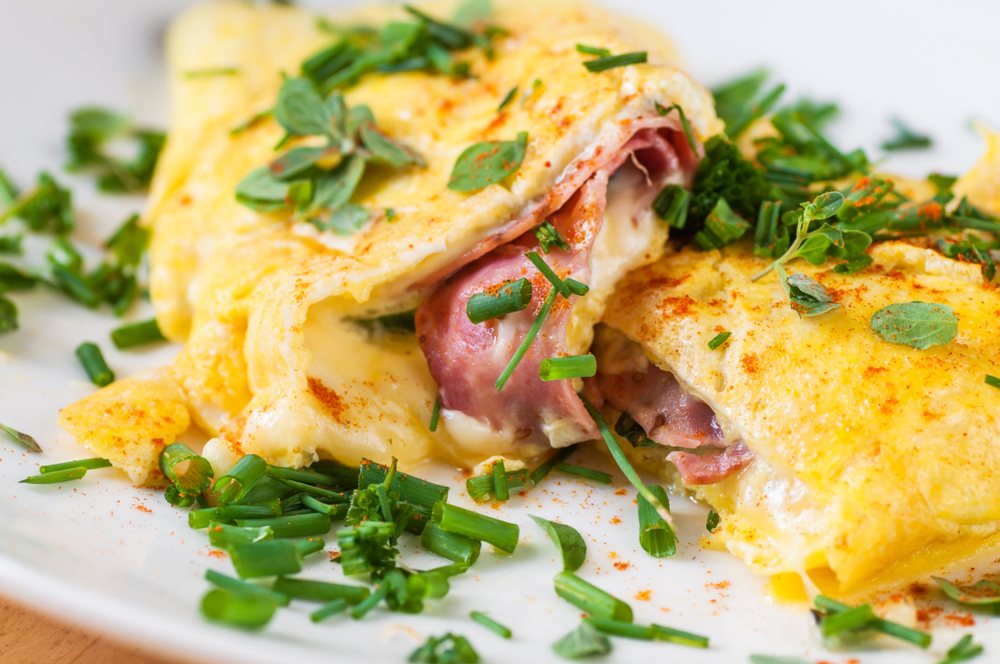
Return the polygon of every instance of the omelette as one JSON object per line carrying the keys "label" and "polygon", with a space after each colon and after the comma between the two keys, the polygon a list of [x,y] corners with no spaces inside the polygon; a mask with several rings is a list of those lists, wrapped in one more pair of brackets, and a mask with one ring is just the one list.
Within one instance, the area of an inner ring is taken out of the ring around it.
{"label": "omelette", "polygon": [[[185,345],[173,365],[120,381],[61,411],[61,425],[84,445],[125,471],[135,484],[162,483],[157,453],[193,426],[210,436],[203,453],[220,477],[244,455],[255,454],[278,466],[302,467],[324,457],[355,466],[365,458],[406,468],[433,456],[468,465],[496,455],[525,459],[595,437],[594,425],[577,398],[572,381],[541,381],[538,367],[546,358],[585,353],[616,282],[630,270],[660,257],[668,230],[650,206],[664,185],[690,186],[706,139],[722,130],[709,93],[680,70],[667,40],[582,3],[509,0],[468,30],[450,27],[453,3],[367,8],[320,22],[306,11],[281,5],[222,2],[195,7],[175,20],[167,37],[171,120],[167,145],[157,169],[144,222],[152,228],[150,296],[164,336]],[[383,54],[411,39],[467,37],[472,46],[457,49],[451,63],[429,66],[392,61],[390,68],[360,67],[327,89],[310,91],[303,72],[333,67],[344,48],[342,34],[373,35]],[[337,198],[339,189],[300,182],[294,188],[274,179],[309,150],[326,150],[309,167],[352,173],[354,189],[323,225],[303,217],[290,201]],[[323,110],[360,125],[324,147],[300,130],[300,108],[280,100],[295,85],[306,96],[325,95]],[[474,326],[464,315],[469,299],[520,279],[530,281],[533,295],[524,310]],[[468,189],[455,186],[456,165],[468,150],[522,150],[506,176]],[[501,392],[491,386],[518,350],[543,306],[549,314]],[[579,286],[547,305],[553,286],[526,255],[535,252],[553,273]],[[590,71],[588,60],[626,55],[631,63]],[[352,171],[362,139],[369,163]]]}

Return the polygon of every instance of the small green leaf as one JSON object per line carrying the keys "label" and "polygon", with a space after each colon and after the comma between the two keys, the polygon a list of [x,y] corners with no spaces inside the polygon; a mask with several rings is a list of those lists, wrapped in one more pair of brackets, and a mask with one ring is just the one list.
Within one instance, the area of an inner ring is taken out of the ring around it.
{"label": "small green leaf", "polygon": [[946,344],[957,338],[959,318],[948,304],[914,302],[891,304],[881,309],[874,314],[871,320],[871,329],[887,342],[909,346],[917,350],[923,350],[933,346]]}
{"label": "small green leaf", "polygon": [[872,264],[873,260],[868,254],[862,254],[837,265],[833,269],[835,273],[848,275],[856,273],[866,268]]}
{"label": "small green leaf", "polygon": [[799,249],[790,258],[802,258],[814,265],[820,265],[824,263],[828,252],[831,248],[832,244],[829,238],[822,234],[819,234],[808,237]]}
{"label": "small green leaf", "polygon": [[98,107],[85,107],[75,110],[70,117],[71,133],[85,136],[93,141],[104,141],[124,133],[129,129],[130,123],[128,116]]}
{"label": "small green leaf", "polygon": [[113,251],[119,264],[125,266],[136,267],[140,263],[142,255],[148,244],[150,236],[150,230],[140,225],[140,215],[131,215],[106,242],[106,247]]}
{"label": "small green leaf", "polygon": [[971,634],[966,634],[951,648],[947,651],[945,659],[941,660],[938,664],[957,664],[968,661],[979,656],[983,653],[984,649],[982,645],[973,644]]}
{"label": "small green leaf", "polygon": [[567,659],[579,659],[595,655],[603,655],[611,652],[612,646],[609,640],[588,623],[582,621],[580,626],[563,637],[552,646],[553,651],[558,655]]}
{"label": "small green leaf", "polygon": [[706,522],[706,528],[710,533],[714,531],[718,526],[720,522],[721,518],[719,514],[713,510],[710,510]]}
{"label": "small green leaf", "polygon": [[832,192],[827,192],[818,196],[810,203],[804,206],[805,213],[813,220],[822,220],[827,219],[835,215],[841,208],[844,204],[844,196],[839,192],[834,191]]}
{"label": "small green leaf", "polygon": [[501,181],[519,168],[525,156],[528,138],[527,132],[520,132],[515,141],[492,141],[475,144],[466,149],[459,157],[454,166],[447,189],[458,192],[470,192],[479,190]]}
{"label": "small green leaf", "polygon": [[318,177],[316,181],[312,210],[318,210],[323,209],[334,210],[346,204],[350,199],[357,187],[364,173],[367,161],[365,157],[360,155],[353,155],[335,169]]}
{"label": "small green leaf", "polygon": [[894,183],[875,177],[864,177],[857,181],[846,198],[843,206],[837,214],[838,218],[844,221],[849,221],[861,215],[873,212],[883,198],[893,190]]}
{"label": "small green leaf", "polygon": [[882,149],[888,151],[923,149],[931,148],[932,140],[929,136],[916,133],[908,127],[899,119],[893,119],[892,123],[896,129],[897,135],[893,138],[882,143]]}
{"label": "small green leaf", "polygon": [[696,242],[705,250],[720,248],[733,242],[742,237],[751,227],[749,223],[734,213],[725,198],[720,197],[711,212],[706,218],[704,228],[695,235]]}
{"label": "small green leaf", "polygon": [[863,254],[872,243],[872,239],[870,235],[862,231],[854,230],[842,230],[843,246],[832,246],[828,253],[835,258],[846,259],[850,259],[855,258]]}
{"label": "small green leaf", "polygon": [[274,177],[268,166],[262,166],[249,173],[237,186],[235,191],[237,201],[243,205],[258,212],[273,212],[289,207],[286,199],[290,183],[280,181]]}
{"label": "small green leaf", "polygon": [[427,166],[425,160],[413,150],[393,140],[380,130],[371,122],[362,123],[359,129],[361,139],[374,156],[396,168],[401,168],[412,164],[421,167]]}
{"label": "small green leaf", "polygon": [[375,123],[375,117],[370,107],[362,104],[352,107],[348,110],[345,130],[348,137],[354,137],[360,127],[366,123]]}
{"label": "small green leaf", "polygon": [[366,224],[370,217],[369,211],[362,206],[355,203],[349,203],[328,214],[325,218],[311,218],[310,222],[322,231],[331,231],[340,236],[351,236]]}
{"label": "small green leaf", "polygon": [[296,179],[307,174],[309,170],[315,167],[319,161],[336,156],[341,151],[336,146],[329,147],[297,147],[283,153],[269,165],[270,172],[275,179],[283,182]]}
{"label": "small green leaf", "polygon": [[823,314],[842,305],[833,302],[832,298],[823,286],[803,273],[793,273],[786,278],[789,289],[789,296],[793,309],[802,316],[813,316]]}
{"label": "small green leaf", "polygon": [[945,593],[950,598],[960,603],[979,605],[1000,603],[1000,584],[985,579],[971,585],[965,586],[953,583],[940,577],[931,577]]}
{"label": "small green leaf", "polygon": [[570,526],[548,520],[533,515],[529,515],[532,520],[546,531],[559,551],[563,562],[563,570],[571,572],[581,568],[586,556],[586,544],[579,532]]}
{"label": "small green leaf", "polygon": [[299,136],[322,135],[332,136],[333,131],[332,116],[330,110],[312,84],[305,78],[286,78],[279,92],[278,100],[273,112],[274,119],[290,134]]}
{"label": "small green leaf", "polygon": [[289,184],[286,201],[298,212],[302,212],[306,210],[311,202],[313,194],[313,185],[311,180],[300,180]]}

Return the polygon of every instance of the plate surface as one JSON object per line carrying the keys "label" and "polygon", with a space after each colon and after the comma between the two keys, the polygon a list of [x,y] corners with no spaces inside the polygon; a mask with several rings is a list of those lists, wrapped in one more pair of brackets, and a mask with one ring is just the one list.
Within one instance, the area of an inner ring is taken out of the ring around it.
{"label": "plate surface", "polygon": [[[114,470],[92,471],[83,481],[50,488],[17,484],[41,464],[87,456],[55,423],[58,409],[93,391],[72,353],[81,340],[98,340],[118,377],[169,362],[177,347],[125,354],[114,350],[106,335],[118,322],[46,293],[14,296],[21,311],[21,330],[0,337],[0,422],[34,434],[46,452],[28,455],[4,441],[0,449],[0,592],[50,613],[178,657],[215,662],[400,662],[426,635],[454,631],[468,636],[485,661],[558,661],[549,645],[577,624],[580,612],[555,597],[551,579],[559,569],[548,537],[527,518],[532,513],[573,525],[585,535],[590,552],[580,575],[632,604],[638,622],[654,622],[711,636],[712,648],[702,651],[617,639],[609,662],[661,657],[693,662],[745,662],[753,652],[839,661],[860,657],[867,662],[930,662],[931,656],[895,643],[877,652],[827,654],[815,640],[811,617],[803,607],[775,604],[766,596],[766,580],[752,576],[736,558],[699,547],[707,510],[681,498],[673,499],[682,544],[676,557],[658,562],[637,548],[637,522],[631,489],[619,473],[611,487],[596,487],[563,475],[489,513],[521,524],[521,542],[513,557],[486,551],[472,572],[454,580],[452,593],[419,616],[376,612],[360,623],[338,618],[317,626],[307,620],[311,605],[294,603],[260,633],[250,634],[209,625],[197,613],[207,567],[231,574],[231,563],[210,548],[204,533],[188,530],[185,513],[168,506],[158,492],[134,488]],[[975,161],[981,148],[968,123],[978,117],[1000,127],[1000,88],[993,79],[1000,46],[993,33],[1000,17],[997,5],[963,3],[961,15],[925,3],[838,2],[835,15],[821,10],[829,4],[781,2],[729,3],[613,2],[623,11],[662,26],[675,39],[696,78],[710,84],[765,64],[790,85],[789,99],[801,93],[838,101],[845,113],[832,132],[844,147],[862,146],[878,157],[877,144],[893,133],[888,119],[898,116],[937,139],[934,150],[892,158],[884,168],[909,175],[961,172]],[[0,90],[0,165],[23,185],[47,167],[75,189],[80,228],[74,239],[96,245],[131,212],[141,209],[142,199],[99,197],[84,180],[59,173],[68,111],[87,102],[127,109],[150,126],[165,126],[166,100],[160,44],[167,20],[188,3],[181,0],[39,0],[5,5],[0,23]],[[965,632],[961,616],[936,622],[934,654],[939,655]],[[508,642],[465,619],[471,610],[481,610],[515,630]],[[1000,653],[999,625],[976,615],[975,640]],[[465,477],[444,467],[418,473],[455,486],[453,502],[469,504],[458,488]],[[340,570],[323,556],[314,556],[303,578],[336,579]],[[403,556],[417,566],[432,564],[407,541]],[[41,242],[29,244],[29,259],[45,250]],[[132,313],[134,320],[150,316],[149,308]]]}

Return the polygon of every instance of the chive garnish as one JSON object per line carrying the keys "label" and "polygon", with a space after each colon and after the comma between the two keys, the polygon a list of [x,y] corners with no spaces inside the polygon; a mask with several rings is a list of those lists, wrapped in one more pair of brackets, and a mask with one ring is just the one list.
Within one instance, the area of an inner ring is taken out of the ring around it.
{"label": "chive garnish", "polygon": [[569,457],[574,452],[574,447],[570,446],[558,450],[546,461],[530,473],[530,478],[534,486],[538,484],[559,464]]}
{"label": "chive garnish", "polygon": [[120,327],[111,332],[111,337],[114,344],[118,349],[123,350],[153,343],[166,341],[155,319],[149,320]]}
{"label": "chive garnish", "polygon": [[516,548],[519,537],[519,525],[507,522],[442,502],[434,505],[432,513],[433,522],[443,530],[490,543],[495,547],[508,553],[512,553]]}
{"label": "chive garnish", "polygon": [[653,208],[659,217],[674,228],[683,229],[686,223],[691,199],[691,193],[679,185],[667,185],[660,193],[654,201]]}
{"label": "chive garnish", "polygon": [[268,464],[266,471],[267,475],[280,480],[285,479],[292,480],[303,483],[313,485],[335,486],[337,482],[335,478],[313,471],[275,466]]}
{"label": "chive garnish", "polygon": [[19,483],[38,484],[56,484],[71,481],[78,480],[84,477],[87,472],[87,468],[80,466],[63,470],[30,476],[20,481]]}
{"label": "chive garnish", "polygon": [[570,245],[562,237],[558,231],[549,221],[546,221],[534,229],[534,233],[539,242],[540,247],[545,254],[549,254],[553,246],[555,246],[565,251],[570,251]]}
{"label": "chive garnish", "polygon": [[557,288],[552,288],[537,315],[534,323],[525,336],[517,350],[498,379],[495,384],[498,393],[500,392],[527,351],[540,330],[551,308],[558,293]]}
{"label": "chive garnish", "polygon": [[463,574],[468,571],[468,566],[460,562],[455,562],[448,565],[438,567],[428,571],[429,573],[431,572],[442,575],[446,578]]}
{"label": "chive garnish", "polygon": [[555,470],[591,480],[600,483],[607,484],[611,484],[612,478],[608,473],[587,468],[572,464],[564,463],[560,463],[555,466]]}
{"label": "chive garnish", "polygon": [[351,610],[351,616],[356,620],[363,618],[369,611],[387,597],[389,587],[385,584],[380,584],[375,587],[376,590]]}
{"label": "chive garnish", "polygon": [[107,364],[102,354],[100,349],[96,344],[89,342],[85,342],[78,346],[75,353],[83,366],[88,376],[93,383],[102,388],[115,380],[114,374]]}
{"label": "chive garnish", "polygon": [[839,613],[830,613],[823,617],[821,626],[824,637],[834,636],[846,631],[856,630],[866,626],[876,618],[870,605],[865,604]]}
{"label": "chive garnish", "polygon": [[[490,473],[483,475],[473,477],[466,480],[466,490],[470,498],[478,502],[486,500],[495,495],[493,475]],[[515,491],[528,485],[528,471],[525,469],[514,471],[507,471],[505,475],[508,491]]]}
{"label": "chive garnish", "polygon": [[39,470],[41,474],[45,474],[80,467],[90,470],[111,467],[112,463],[106,459],[102,458],[92,458],[80,460],[71,461],[41,466]]}
{"label": "chive garnish", "polygon": [[984,649],[982,645],[972,644],[972,634],[966,634],[951,648],[947,651],[945,659],[940,661],[938,664],[956,664],[967,661],[976,657],[983,653]]}
{"label": "chive garnish", "polygon": [[214,475],[211,465],[205,458],[198,455],[186,445],[182,443],[174,443],[167,446],[161,451],[159,459],[159,467],[164,476],[169,480],[183,493],[191,495],[197,495],[209,488]]}
{"label": "chive garnish", "polygon": [[[396,472],[393,476],[388,488],[399,492],[400,501],[406,503],[429,510],[439,501],[446,501],[448,496],[449,488],[417,477],[400,472]],[[358,487],[362,489],[372,484],[383,483],[390,468],[363,458],[358,476]]]}
{"label": "chive garnish", "polygon": [[332,616],[343,612],[349,605],[347,601],[341,598],[338,598],[326,604],[310,614],[310,620],[314,623],[319,623]]}
{"label": "chive garnish", "polygon": [[515,97],[517,93],[519,88],[518,86],[514,86],[506,95],[498,106],[497,111],[498,113],[502,111],[512,102]]}
{"label": "chive garnish", "polygon": [[460,564],[466,568],[474,564],[480,555],[481,543],[478,539],[473,539],[460,534],[445,531],[432,521],[426,525],[421,535],[420,545],[426,551]]}
{"label": "chive garnish", "polygon": [[579,296],[585,296],[590,290],[589,286],[572,278],[569,278],[564,281],[573,293]]}
{"label": "chive garnish", "polygon": [[637,625],[630,622],[601,618],[588,617],[583,621],[592,626],[599,632],[610,635],[643,640],[651,640],[655,638],[653,628],[649,626]]}
{"label": "chive garnish", "polygon": [[518,280],[507,282],[493,292],[486,291],[475,294],[467,300],[466,307],[467,317],[473,324],[477,324],[512,313],[524,310],[529,304],[532,298],[532,283],[527,279],[523,278]]}
{"label": "chive garnish", "polygon": [[532,251],[524,254],[546,278],[558,292],[568,299],[572,296],[573,292],[568,286],[552,269],[537,252]]}
{"label": "chive garnish", "polygon": [[475,611],[470,612],[470,618],[474,621],[486,627],[503,638],[507,639],[511,638],[512,634],[511,630],[488,617],[488,616],[481,612]]}
{"label": "chive garnish", "polygon": [[338,521],[342,520],[346,517],[349,507],[349,503],[340,503],[333,505],[326,504],[307,494],[301,494],[300,500],[302,504],[310,509],[323,514],[330,518],[331,521]]}
{"label": "chive garnish", "polygon": [[412,663],[429,664],[447,663],[452,664],[477,664],[480,660],[479,656],[466,638],[449,632],[439,637],[429,637],[426,642],[411,653],[407,661]]}
{"label": "chive garnish", "polygon": [[264,595],[252,594],[237,594],[221,589],[213,589],[204,596],[201,605],[201,611],[209,619],[231,625],[248,628],[257,628],[266,625],[272,618],[278,606],[272,599]]}
{"label": "chive garnish", "polygon": [[540,364],[539,377],[544,381],[589,377],[596,375],[597,368],[595,355],[591,354],[586,355],[546,358]]}
{"label": "chive garnish", "polygon": [[667,115],[674,110],[678,111],[679,118],[687,141],[692,153],[697,154],[697,144],[690,124],[683,109],[679,104],[675,103],[668,107],[664,107],[657,102],[654,102],[658,115],[662,117]]}
{"label": "chive garnish", "polygon": [[333,503],[350,503],[350,498],[348,494],[329,490],[294,480],[286,479],[279,479],[278,481],[287,486],[300,492],[319,498],[326,499]]}
{"label": "chive garnish", "polygon": [[[645,498],[640,494],[637,498],[638,513],[640,528],[639,539],[641,547],[650,555],[657,558],[668,557],[676,553],[677,536],[670,524],[666,522]],[[647,485],[648,490],[654,494],[663,506],[669,510],[668,496],[661,485]]]}
{"label": "chive garnish", "polygon": [[239,502],[256,482],[266,475],[268,464],[264,459],[254,454],[247,454],[238,461],[228,474],[216,480],[214,488],[220,502],[227,504]]}
{"label": "chive garnish", "polygon": [[330,602],[336,600],[343,600],[351,605],[355,605],[363,601],[370,595],[370,591],[365,587],[345,584],[338,584],[302,579],[296,579],[285,577],[278,577],[272,589],[294,599],[319,602]]}
{"label": "chive garnish", "polygon": [[[875,630],[914,644],[922,648],[927,648],[933,639],[930,634],[909,628],[899,624],[876,617],[866,625]],[[841,613],[851,611],[851,607],[823,595],[819,595],[813,600],[817,608],[828,613]]]}
{"label": "chive garnish", "polygon": [[1000,378],[990,375],[986,375],[985,379],[985,383],[996,388],[1000,388]]}
{"label": "chive garnish", "polygon": [[508,488],[504,460],[499,458],[492,466],[492,473],[494,485],[494,493],[497,501],[502,502],[509,500],[510,496]]}
{"label": "chive garnish", "polygon": [[295,574],[301,571],[302,556],[295,544],[288,540],[267,540],[251,543],[235,544],[229,549],[234,567],[241,578],[251,578]]}
{"label": "chive garnish", "polygon": [[[78,274],[60,265],[53,265],[51,269],[54,283],[64,292],[79,303],[89,308],[95,308],[101,303],[101,298],[87,282]],[[116,330],[111,333],[114,340]]]}
{"label": "chive garnish", "polygon": [[210,543],[217,548],[226,549],[236,544],[242,544],[273,539],[275,533],[268,527],[247,527],[237,526],[221,523],[210,523],[207,530]]}
{"label": "chive garnish", "polygon": [[289,598],[287,595],[259,585],[228,576],[214,570],[209,569],[204,573],[204,578],[217,587],[235,594],[256,594],[268,597],[279,606],[286,606],[289,602]]}
{"label": "chive garnish", "polygon": [[554,581],[556,593],[564,599],[594,617],[611,619],[631,623],[633,616],[631,608],[623,602],[580,578],[571,572],[563,571],[556,575]]}
{"label": "chive garnish", "polygon": [[597,73],[606,71],[614,68],[638,64],[647,63],[647,52],[634,52],[623,54],[607,56],[585,62],[582,64],[592,73]]}
{"label": "chive garnish", "polygon": [[583,564],[586,556],[586,544],[579,532],[570,526],[532,515],[528,515],[534,522],[545,530],[560,553],[563,565],[563,571],[574,572]]}
{"label": "chive garnish", "polygon": [[575,48],[578,53],[600,57],[606,57],[611,55],[611,51],[604,48],[588,46],[583,44],[577,44]]}
{"label": "chive garnish", "polygon": [[295,546],[300,556],[303,557],[319,552],[325,549],[326,543],[322,538],[314,537],[310,537],[295,543]]}
{"label": "chive garnish", "polygon": [[655,639],[685,645],[692,647],[705,648],[709,647],[709,638],[695,634],[655,624],[651,624],[651,628]]}
{"label": "chive garnish", "polygon": [[440,418],[441,402],[439,395],[435,400],[429,425],[429,431],[433,433],[437,430]]}
{"label": "chive garnish", "polygon": [[305,514],[258,519],[236,519],[237,526],[251,528],[270,528],[275,539],[306,537],[327,534],[331,528],[331,520],[329,516],[320,512],[310,512]]}
{"label": "chive garnish", "polygon": [[213,522],[224,522],[231,521],[241,518],[262,518],[278,516],[281,514],[280,504],[277,499],[264,504],[250,505],[230,505],[200,509],[191,511],[188,516],[189,527],[196,529],[206,528]]}
{"label": "chive garnish", "polygon": [[731,331],[723,331],[711,339],[707,344],[710,350],[716,350],[728,341],[731,336]]}
{"label": "chive garnish", "polygon": [[[290,499],[289,507],[299,504],[292,499],[298,492],[294,489],[269,476],[264,476],[259,479],[247,492],[238,503],[242,505],[252,505],[269,503],[276,500],[283,502]],[[282,507],[282,512],[287,508]]]}

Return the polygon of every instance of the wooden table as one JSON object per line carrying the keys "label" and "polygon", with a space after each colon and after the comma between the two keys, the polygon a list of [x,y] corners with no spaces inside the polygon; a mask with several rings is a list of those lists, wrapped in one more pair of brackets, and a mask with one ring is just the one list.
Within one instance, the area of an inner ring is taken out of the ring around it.
{"label": "wooden table", "polygon": [[6,664],[182,664],[180,660],[168,659],[145,653],[131,646],[119,644],[108,637],[92,633],[59,621],[0,597],[0,661]]}

